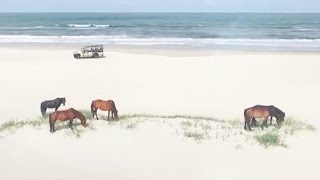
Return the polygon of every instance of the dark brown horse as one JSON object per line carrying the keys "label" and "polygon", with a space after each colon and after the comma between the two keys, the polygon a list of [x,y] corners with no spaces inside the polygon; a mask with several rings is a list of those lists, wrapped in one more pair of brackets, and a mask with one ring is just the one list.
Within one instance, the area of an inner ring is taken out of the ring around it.
{"label": "dark brown horse", "polygon": [[[285,114],[285,113],[278,108],[272,105],[270,106],[268,106],[273,113],[271,113],[276,115],[276,120],[278,125],[280,125],[280,123],[284,120]],[[251,124],[251,126],[257,126],[257,122],[255,118],[253,118]],[[270,118],[270,125],[272,125],[272,121],[274,116],[271,115]]]}
{"label": "dark brown horse", "polygon": [[69,108],[71,109],[60,111],[56,111],[50,114],[49,117],[50,132],[52,133],[56,131],[55,130],[54,125],[57,120],[64,121],[70,120],[69,123],[69,128],[74,129],[72,128],[73,122],[73,120],[77,118],[81,120],[81,124],[85,127],[87,126],[86,121],[86,119],[84,115],[80,112],[72,108]]}
{"label": "dark brown horse", "polygon": [[246,130],[247,130],[247,126],[250,131],[251,131],[251,125],[256,125],[256,118],[263,118],[263,122],[261,126],[262,130],[264,126],[268,127],[267,122],[268,118],[271,117],[270,122],[272,125],[272,117],[276,117],[277,124],[280,126],[281,122],[283,122],[285,115],[286,114],[279,109],[274,106],[269,106],[257,105],[252,107],[251,107],[244,110],[245,123],[244,128]]}
{"label": "dark brown horse", "polygon": [[103,111],[108,111],[108,119],[109,121],[110,111],[111,113],[112,119],[118,119],[118,112],[116,108],[115,104],[113,100],[104,101],[104,100],[97,99],[97,100],[92,101],[91,106],[91,110],[93,117],[93,119],[95,115],[97,120],[98,120],[97,110],[99,109]]}

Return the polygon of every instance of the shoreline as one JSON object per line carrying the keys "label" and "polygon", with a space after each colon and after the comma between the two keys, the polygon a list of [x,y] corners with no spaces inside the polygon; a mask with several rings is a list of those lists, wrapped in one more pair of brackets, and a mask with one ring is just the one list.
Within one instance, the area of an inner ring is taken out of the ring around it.
{"label": "shoreline", "polygon": [[[243,49],[219,49],[207,47],[198,47],[178,45],[172,45],[168,46],[162,45],[103,45],[105,53],[111,52],[115,52],[133,54],[139,54],[156,55],[172,57],[189,57],[206,56],[210,56],[224,54],[228,54],[233,55],[242,54],[265,55],[269,54],[284,55],[288,54],[305,55],[320,55],[320,51],[309,51],[279,50],[265,50]],[[0,43],[0,49],[5,50],[5,49],[28,50],[54,50],[69,51],[73,52],[79,50],[83,47],[87,45],[93,45],[91,44],[75,44],[53,43]]]}

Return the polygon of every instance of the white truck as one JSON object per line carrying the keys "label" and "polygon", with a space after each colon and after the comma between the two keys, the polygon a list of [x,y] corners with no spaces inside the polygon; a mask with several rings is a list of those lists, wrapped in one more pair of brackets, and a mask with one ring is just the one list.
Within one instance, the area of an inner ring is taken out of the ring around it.
{"label": "white truck", "polygon": [[78,59],[83,58],[95,58],[104,57],[103,50],[103,45],[93,45],[89,46],[86,46],[80,49],[82,50],[78,51],[75,51],[73,54],[74,58]]}

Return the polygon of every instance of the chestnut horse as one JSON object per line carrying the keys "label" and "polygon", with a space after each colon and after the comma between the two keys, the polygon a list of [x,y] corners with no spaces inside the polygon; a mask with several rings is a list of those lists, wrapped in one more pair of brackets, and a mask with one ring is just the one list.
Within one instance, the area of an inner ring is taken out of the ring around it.
{"label": "chestnut horse", "polygon": [[69,123],[69,128],[73,129],[72,127],[74,118],[77,118],[81,120],[81,124],[85,127],[87,126],[86,121],[86,119],[84,115],[80,112],[72,108],[69,108],[71,109],[60,111],[56,111],[50,114],[49,117],[50,132],[52,133],[56,131],[55,130],[54,125],[57,120],[64,121],[70,120]]}
{"label": "chestnut horse", "polygon": [[97,120],[98,120],[97,110],[99,109],[103,111],[108,111],[108,119],[109,121],[110,111],[111,113],[112,119],[118,119],[118,112],[116,108],[115,104],[113,100],[103,101],[105,100],[96,99],[98,100],[93,100],[91,104],[91,110],[93,117],[93,119],[95,115]]}
{"label": "chestnut horse", "polygon": [[272,105],[270,106],[257,105],[252,107],[251,107],[244,110],[245,123],[244,128],[246,130],[247,130],[247,126],[250,131],[251,131],[251,125],[256,125],[256,119],[254,118],[264,118],[261,128],[263,129],[264,126],[268,127],[267,122],[268,118],[271,117],[270,122],[272,125],[272,117],[276,117],[277,124],[280,126],[280,123],[283,122],[285,115],[286,114],[279,109]]}

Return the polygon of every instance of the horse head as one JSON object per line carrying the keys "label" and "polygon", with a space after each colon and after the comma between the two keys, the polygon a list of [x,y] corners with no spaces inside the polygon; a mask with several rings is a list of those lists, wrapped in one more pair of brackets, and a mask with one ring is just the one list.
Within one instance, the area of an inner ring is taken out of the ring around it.
{"label": "horse head", "polygon": [[277,122],[280,123],[282,123],[283,122],[285,117],[285,113],[278,108],[273,106],[272,109],[273,109],[272,112],[273,116],[277,118]]}
{"label": "horse head", "polygon": [[84,120],[83,124],[81,121],[81,124],[85,127],[89,126],[88,125],[86,122],[86,120]]}
{"label": "horse head", "polygon": [[89,126],[88,125],[86,122],[86,118],[84,116],[79,120],[81,120],[81,124],[85,127]]}
{"label": "horse head", "polygon": [[117,119],[119,119],[118,115],[118,111],[116,109],[114,112],[115,119],[119,120]]}
{"label": "horse head", "polygon": [[64,96],[62,99],[61,97],[61,102],[63,105],[64,106],[65,106],[66,100],[66,98]]}

